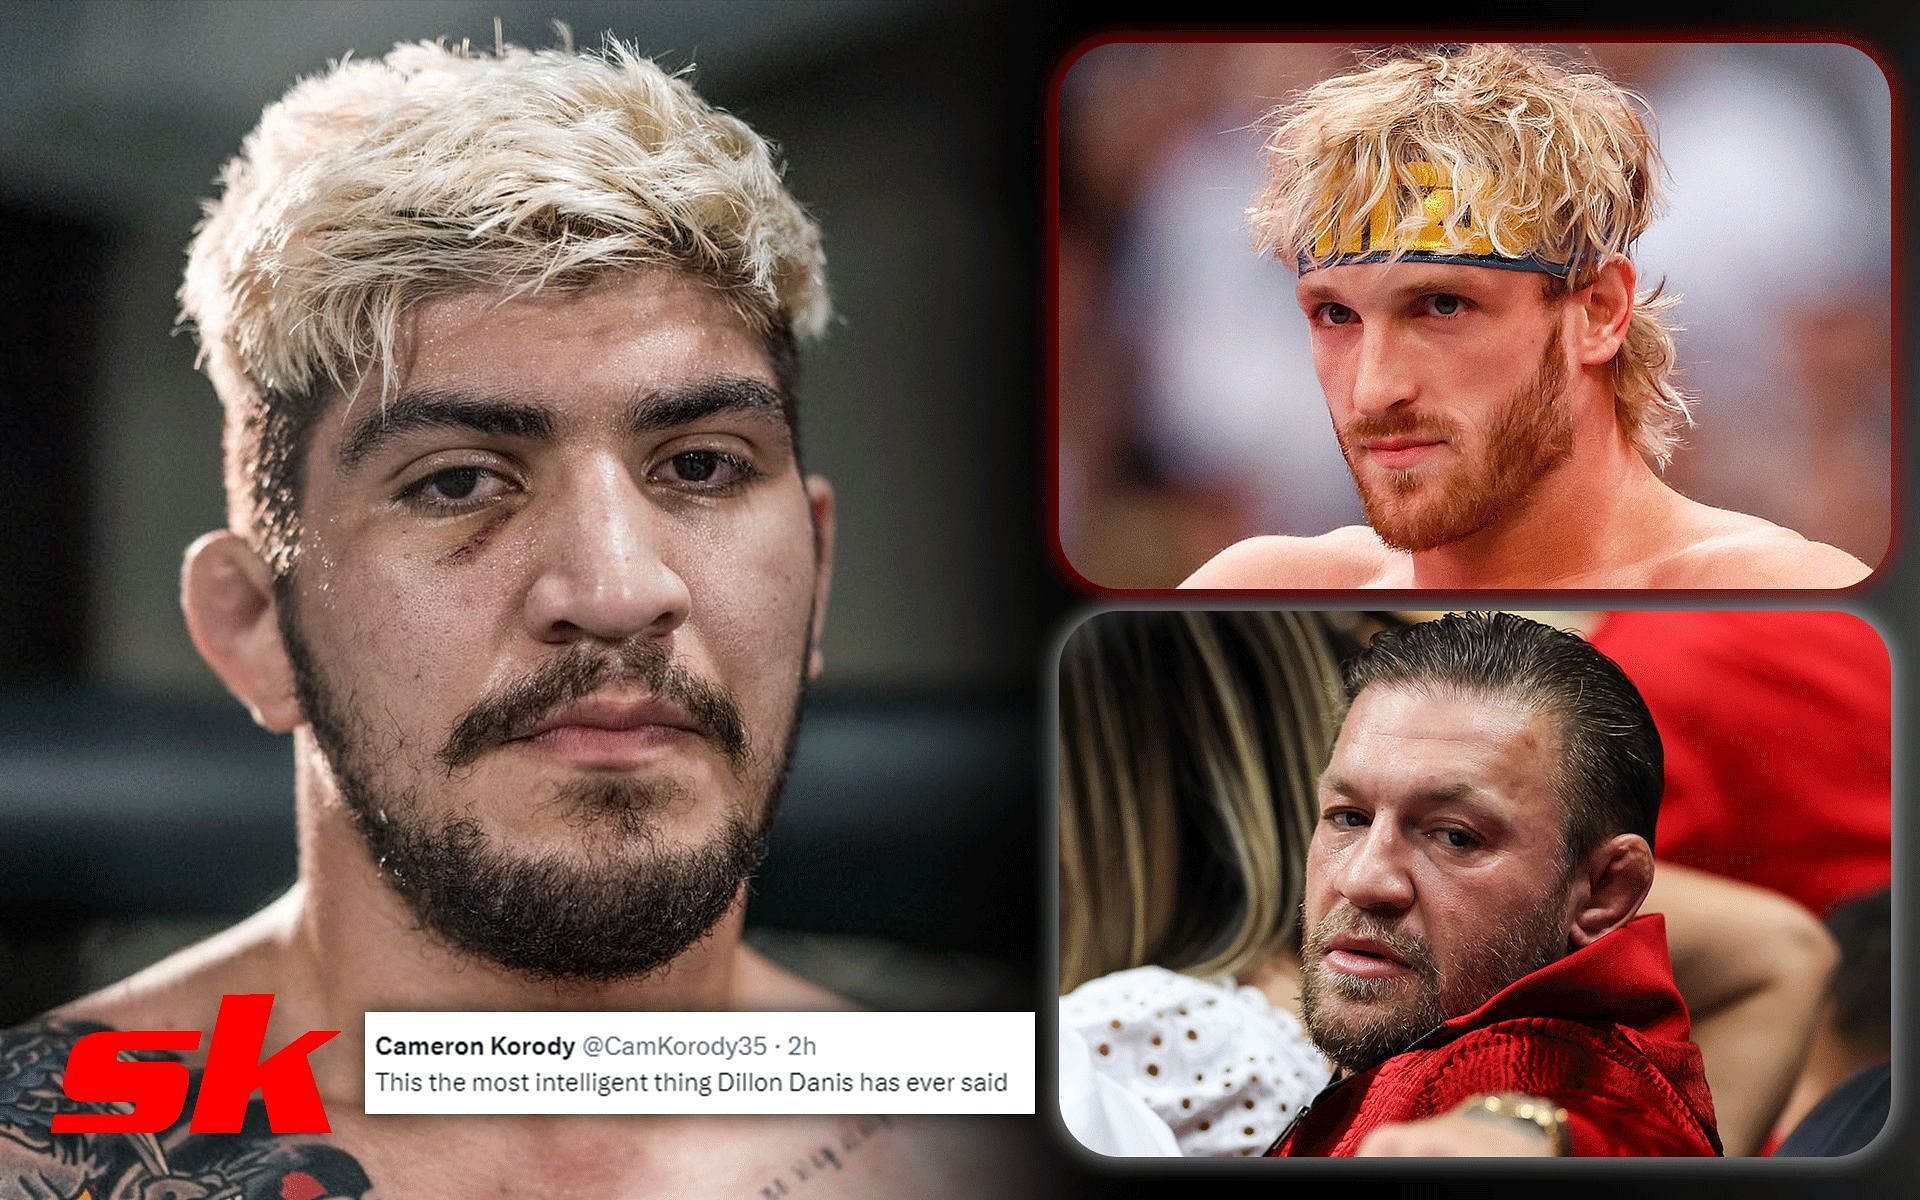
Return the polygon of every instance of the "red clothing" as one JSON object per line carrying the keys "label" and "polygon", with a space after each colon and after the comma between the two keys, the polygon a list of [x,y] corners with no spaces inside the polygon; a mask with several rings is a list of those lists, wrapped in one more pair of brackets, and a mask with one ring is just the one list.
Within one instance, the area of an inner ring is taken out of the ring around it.
{"label": "red clothing", "polygon": [[1841,901],[1888,886],[1891,867],[1891,677],[1887,649],[1871,625],[1845,612],[1614,612],[1597,628],[1591,643],[1615,661],[1641,691],[1662,736],[1667,776],[1655,838],[1657,857],[1779,891],[1822,915]]}
{"label": "red clothing", "polygon": [[1268,1151],[1268,1156],[1351,1156],[1365,1135],[1381,1125],[1439,1116],[1479,1093],[1512,1092],[1549,1099],[1567,1110],[1571,1153],[1580,1156],[1638,1155],[1711,1156],[1722,1153],[1699,1050],[1691,1041],[1688,1015],[1673,981],[1662,916],[1644,916],[1508,986],[1478,1008],[1444,1023],[1402,1053],[1328,1086]]}

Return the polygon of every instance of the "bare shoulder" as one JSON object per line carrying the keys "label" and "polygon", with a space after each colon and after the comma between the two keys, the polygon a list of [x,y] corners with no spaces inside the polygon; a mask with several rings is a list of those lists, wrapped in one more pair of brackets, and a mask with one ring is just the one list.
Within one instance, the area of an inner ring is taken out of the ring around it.
{"label": "bare shoulder", "polygon": [[290,990],[279,959],[287,899],[283,898],[243,921],[204,940],[184,948],[122,980],[60,1007],[50,1015],[65,1019],[95,1022],[121,1028],[210,1030],[224,995],[250,993],[286,994]]}
{"label": "bare shoulder", "polygon": [[1658,588],[1795,589],[1829,589],[1849,587],[1871,575],[1871,567],[1834,546],[1812,541],[1791,530],[1754,517],[1708,509],[1714,516],[1703,534],[1660,562],[1654,569],[1647,586]]}
{"label": "bare shoulder", "polygon": [[1180,587],[1228,589],[1336,588],[1394,586],[1411,581],[1411,558],[1388,547],[1368,526],[1358,524],[1313,537],[1271,535],[1251,538],[1230,546],[1203,565]]}

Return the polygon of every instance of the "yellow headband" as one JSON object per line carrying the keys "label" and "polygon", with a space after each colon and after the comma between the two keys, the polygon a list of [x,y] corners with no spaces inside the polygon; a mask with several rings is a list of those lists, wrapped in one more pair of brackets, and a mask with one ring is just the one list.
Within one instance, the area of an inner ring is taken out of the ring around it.
{"label": "yellow headband", "polygon": [[[1400,235],[1397,209],[1391,191],[1373,206],[1367,222],[1336,246],[1332,228],[1316,239],[1311,256],[1303,252],[1297,259],[1301,275],[1321,267],[1409,258],[1420,261],[1463,264],[1566,276],[1572,266],[1532,254],[1515,257],[1498,253],[1489,232],[1470,209],[1464,213],[1465,236],[1457,239],[1458,226],[1449,226],[1448,218],[1457,203],[1451,178],[1430,161],[1408,162],[1406,171],[1420,191],[1422,210],[1427,220],[1410,235]],[[1513,240],[1531,241],[1531,231],[1522,231],[1524,235]]]}

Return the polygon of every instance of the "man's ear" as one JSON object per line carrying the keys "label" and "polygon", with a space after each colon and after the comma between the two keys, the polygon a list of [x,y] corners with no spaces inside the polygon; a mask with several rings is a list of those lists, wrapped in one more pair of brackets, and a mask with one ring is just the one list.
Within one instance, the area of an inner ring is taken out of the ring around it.
{"label": "man's ear", "polygon": [[1653,881],[1654,862],[1649,846],[1639,834],[1617,834],[1592,851],[1577,871],[1572,894],[1573,907],[1570,916],[1570,942],[1576,949],[1629,922],[1636,915]]}
{"label": "man's ear", "polygon": [[817,680],[824,669],[824,660],[820,648],[830,591],[835,544],[834,495],[831,484],[821,475],[808,475],[804,482],[812,521],[816,567],[807,673],[808,681]]}
{"label": "man's ear", "polygon": [[305,723],[293,686],[293,672],[279,632],[270,568],[241,537],[225,530],[202,535],[187,550],[182,571],[182,606],[190,637],[197,651],[233,695],[246,706],[256,723],[273,733],[287,733]]}
{"label": "man's ear", "polygon": [[1600,366],[1612,361],[1623,347],[1636,296],[1636,273],[1631,263],[1623,254],[1609,256],[1600,266],[1593,281],[1571,294],[1572,305],[1577,317],[1571,343],[1574,360],[1582,366]]}

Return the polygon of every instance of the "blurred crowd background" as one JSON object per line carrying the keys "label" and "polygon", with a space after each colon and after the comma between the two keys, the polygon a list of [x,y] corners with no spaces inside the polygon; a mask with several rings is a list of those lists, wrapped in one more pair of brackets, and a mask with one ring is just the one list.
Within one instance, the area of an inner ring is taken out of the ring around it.
{"label": "blurred crowd background", "polygon": [[[1067,558],[1085,579],[1107,588],[1171,587],[1228,544],[1259,533],[1314,534],[1363,519],[1316,381],[1288,267],[1253,255],[1244,209],[1260,184],[1261,119],[1292,92],[1356,65],[1383,45],[1190,43],[1099,45],[1073,63],[1061,83],[1059,118],[1059,346],[1060,538]],[[1891,502],[1891,105],[1886,77],[1866,53],[1844,44],[1597,44],[1554,48],[1646,97],[1670,172],[1670,209],[1639,242],[1635,257],[1641,276],[1685,297],[1677,312],[1683,385],[1700,397],[1693,428],[1666,475],[1682,492],[1706,503],[1759,515],[1878,564],[1888,548]]]}
{"label": "blurred crowd background", "polygon": [[185,247],[217,173],[269,102],[343,53],[375,58],[403,39],[471,39],[553,47],[561,20],[584,49],[610,31],[672,67],[693,67],[696,87],[781,146],[793,191],[823,222],[837,318],[825,343],[805,356],[798,390],[808,468],[831,477],[838,492],[838,564],[819,684],[753,914],[756,940],[806,973],[873,1005],[1025,1007],[1037,924],[1037,737],[1029,714],[1045,619],[1031,582],[1047,573],[1030,461],[1036,433],[1030,327],[1005,318],[1005,297],[1029,291],[1031,148],[1007,131],[1038,119],[1027,93],[1034,66],[1002,45],[1008,30],[975,2],[858,0],[750,5],[694,0],[637,5],[600,0],[289,3],[150,2],[10,3],[0,49],[0,462],[8,500],[0,509],[0,1025],[109,981],[271,898],[294,874],[289,742],[258,733],[192,651],[177,608],[179,562],[191,538],[222,523],[218,405],[188,335],[173,333]]}

